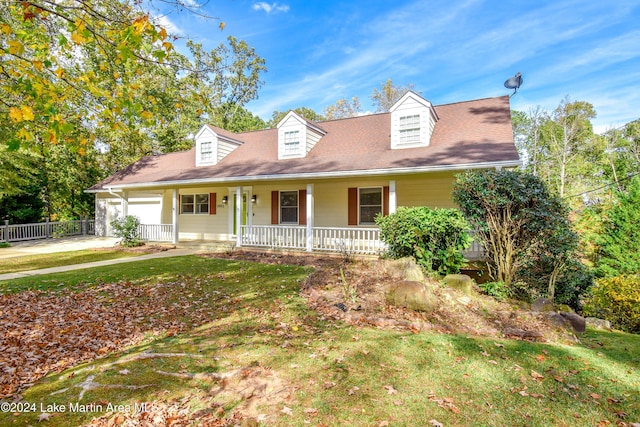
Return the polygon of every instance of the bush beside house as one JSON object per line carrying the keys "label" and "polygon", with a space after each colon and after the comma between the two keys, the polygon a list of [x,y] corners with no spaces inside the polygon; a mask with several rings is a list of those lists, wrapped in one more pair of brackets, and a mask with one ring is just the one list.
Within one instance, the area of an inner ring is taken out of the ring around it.
{"label": "bush beside house", "polygon": [[471,238],[468,233],[469,226],[458,209],[433,209],[426,207],[401,207],[394,213],[387,216],[377,216],[376,223],[380,229],[380,237],[389,246],[388,255],[395,259],[409,256],[413,256],[421,266],[428,270],[436,271],[441,274],[457,273],[465,262],[462,251],[468,248],[471,242]]}

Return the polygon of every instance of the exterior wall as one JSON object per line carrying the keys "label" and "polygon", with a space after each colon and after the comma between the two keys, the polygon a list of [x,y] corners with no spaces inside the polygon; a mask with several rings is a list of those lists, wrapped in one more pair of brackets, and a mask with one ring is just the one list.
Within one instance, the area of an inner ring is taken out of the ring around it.
{"label": "exterior wall", "polygon": [[290,181],[268,184],[251,185],[251,192],[257,196],[257,202],[252,207],[252,224],[257,225],[271,225],[271,191],[282,191],[305,190],[308,183],[314,184],[314,226],[323,227],[348,227],[348,187],[381,187],[388,186],[391,179],[395,179],[396,183],[397,206],[424,206],[444,208],[455,207],[451,195],[454,178],[454,173],[447,173],[434,173],[417,176],[381,177],[358,179],[344,179],[305,181]]}
{"label": "exterior wall", "polygon": [[[442,172],[414,175],[345,179],[305,180],[285,181],[270,183],[247,183],[242,186],[247,199],[247,224],[260,225],[271,225],[271,191],[293,191],[306,190],[308,184],[313,184],[314,206],[314,227],[348,227],[348,188],[357,187],[382,187],[389,186],[391,180],[395,179],[397,206],[428,206],[434,208],[448,208],[455,207],[451,197],[454,176],[454,172]],[[178,190],[179,195],[216,193],[216,214],[178,214],[179,236],[180,240],[231,240],[235,233],[233,229],[235,212],[233,202],[237,187],[233,185],[227,186],[210,186],[182,188]],[[143,223],[172,224],[173,189],[166,189],[152,197],[148,194],[133,191],[129,191],[129,213],[144,212],[146,216]],[[107,236],[110,232],[109,222],[121,214],[121,199],[107,193],[97,193],[96,198],[96,232]],[[256,195],[256,203],[251,202],[251,195]],[[305,200],[300,199],[298,204],[304,204]],[[222,202],[226,195],[227,203]]]}
{"label": "exterior wall", "polygon": [[[229,215],[233,214],[232,203],[223,204],[222,200],[224,196],[228,196],[228,200],[233,200],[229,195],[229,191],[228,187],[195,187],[191,188],[183,188],[179,190],[179,195],[194,194],[216,194],[216,214],[178,214],[178,220],[179,240],[226,240],[231,238],[229,231]],[[169,208],[163,211],[163,216],[169,219],[167,223],[171,223],[172,213],[172,191],[168,190],[165,194],[164,199],[169,201]]]}

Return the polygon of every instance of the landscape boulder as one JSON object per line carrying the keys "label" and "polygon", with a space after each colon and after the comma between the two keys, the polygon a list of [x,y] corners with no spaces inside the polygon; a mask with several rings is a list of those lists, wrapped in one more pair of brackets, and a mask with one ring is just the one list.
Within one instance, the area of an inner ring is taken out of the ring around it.
{"label": "landscape boulder", "polygon": [[552,301],[547,299],[548,298],[538,298],[532,303],[531,310],[533,312],[539,313],[540,312],[553,312],[556,310]]}
{"label": "landscape boulder", "polygon": [[559,314],[569,323],[575,332],[580,333],[584,333],[586,329],[586,323],[584,318],[576,313],[560,312]]}
{"label": "landscape boulder", "polygon": [[437,298],[432,294],[424,283],[413,281],[402,280],[387,285],[385,292],[386,300],[388,304],[406,308],[411,310],[429,312],[433,311],[437,306]]}
{"label": "landscape boulder", "polygon": [[609,321],[607,320],[597,318],[593,317],[586,317],[585,320],[586,324],[590,326],[598,329],[602,329],[611,330],[611,325]]}
{"label": "landscape boulder", "polygon": [[473,295],[474,289],[473,290],[474,281],[468,275],[462,274],[450,274],[444,277],[443,282],[446,286],[456,289],[462,292],[466,295],[469,296]]}
{"label": "landscape boulder", "polygon": [[407,281],[424,282],[426,278],[420,266],[418,265],[413,257],[406,257],[395,260],[387,260],[385,263],[385,269],[388,274],[396,278]]}

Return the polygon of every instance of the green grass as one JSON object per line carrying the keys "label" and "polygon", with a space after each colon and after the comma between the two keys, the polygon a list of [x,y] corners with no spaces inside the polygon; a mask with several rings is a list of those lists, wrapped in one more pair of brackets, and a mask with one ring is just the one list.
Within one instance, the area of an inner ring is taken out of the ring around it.
{"label": "green grass", "polygon": [[77,251],[61,252],[56,253],[22,256],[4,259],[0,265],[0,274],[17,272],[63,266],[130,257],[141,255],[143,253],[138,253],[115,250],[81,250]]}
{"label": "green grass", "polygon": [[[56,275],[47,280],[72,282],[79,286],[89,286],[92,281],[118,278],[141,286],[159,281],[180,279],[195,302],[207,296],[219,307],[211,322],[181,335],[152,339],[124,352],[46,377],[23,393],[23,402],[70,404],[78,401],[79,390],[72,388],[61,394],[50,394],[78,384],[92,374],[100,384],[151,385],[141,389],[103,388],[87,391],[81,403],[104,403],[131,405],[139,401],[187,399],[192,410],[209,410],[213,400],[229,412],[239,403],[211,393],[219,384],[203,379],[187,379],[161,375],[157,371],[196,373],[226,372],[255,365],[269,370],[292,389],[291,400],[266,402],[259,410],[269,415],[269,425],[325,425],[376,426],[387,420],[389,426],[428,425],[434,419],[446,426],[591,426],[603,422],[640,422],[640,336],[621,333],[590,330],[581,336],[582,344],[571,345],[545,344],[451,334],[405,332],[353,327],[327,320],[307,307],[298,290],[309,270],[299,267],[258,264],[187,256],[93,269],[84,285],[78,277]],[[65,413],[52,416],[47,426],[78,425],[104,413]],[[37,413],[0,414],[0,425],[38,425]],[[123,358],[145,351],[160,353],[187,353],[192,356],[127,361]],[[285,406],[291,409],[291,416],[281,411]],[[49,286],[39,282],[31,286]],[[106,365],[121,360],[123,364]],[[118,373],[126,367],[127,375]]]}
{"label": "green grass", "polygon": [[[0,294],[21,292],[27,290],[48,290],[71,289],[80,290],[98,283],[116,282],[122,280],[142,280],[164,279],[179,274],[188,273],[193,264],[195,269],[194,274],[201,274],[205,271],[198,267],[197,257],[179,257],[188,260],[196,260],[192,264],[188,261],[173,263],[167,262],[165,258],[143,261],[133,261],[128,263],[89,269],[76,270],[60,273],[27,277],[12,280],[0,281]],[[142,254],[119,251],[114,251],[112,260],[121,256],[136,256]],[[101,256],[98,260],[93,257],[92,261],[104,260],[109,258],[102,257],[102,252],[95,252]],[[66,254],[71,254],[84,251],[67,252]]]}

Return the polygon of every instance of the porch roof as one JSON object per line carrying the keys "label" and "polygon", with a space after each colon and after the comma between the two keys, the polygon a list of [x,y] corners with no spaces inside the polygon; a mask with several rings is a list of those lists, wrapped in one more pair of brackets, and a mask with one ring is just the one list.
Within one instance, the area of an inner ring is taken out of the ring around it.
{"label": "porch roof", "polygon": [[99,191],[110,188],[174,186],[180,184],[305,178],[395,174],[442,170],[454,170],[500,166],[519,166],[520,161],[514,144],[508,96],[504,96],[435,106],[439,119],[435,126],[430,145],[422,148],[390,149],[391,122],[389,113],[379,114],[322,122],[321,126],[326,133],[305,158],[278,160],[277,145],[277,128],[236,134],[220,130],[220,134],[245,142],[214,166],[195,167],[195,150],[145,157],[92,187],[87,191]]}

